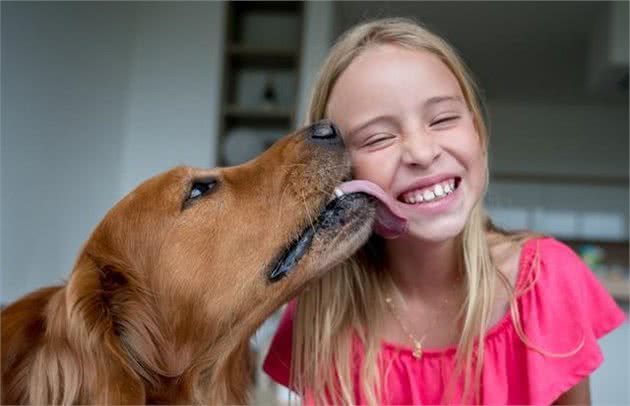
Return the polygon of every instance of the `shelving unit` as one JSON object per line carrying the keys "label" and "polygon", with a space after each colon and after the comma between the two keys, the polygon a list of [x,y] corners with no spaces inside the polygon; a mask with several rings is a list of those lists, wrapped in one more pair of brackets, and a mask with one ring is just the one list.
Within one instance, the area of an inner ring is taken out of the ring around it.
{"label": "shelving unit", "polygon": [[629,256],[629,241],[609,241],[597,240],[575,239],[563,239],[563,241],[577,252],[580,246],[589,245],[595,245],[604,249],[606,253],[606,263],[617,265],[625,270],[626,275],[616,275],[606,276],[598,275],[601,282],[608,290],[611,295],[617,300],[625,302],[630,301],[630,284],[627,273],[630,265]]}
{"label": "shelving unit", "polygon": [[[219,130],[218,161],[220,165],[235,165],[253,157],[269,146],[277,139],[291,131],[295,121],[296,92],[299,81],[299,69],[301,57],[303,2],[255,1],[227,2],[226,41],[224,59],[222,98]],[[245,134],[249,135],[238,139],[232,138],[227,146],[228,138]]]}
{"label": "shelving unit", "polygon": [[554,236],[572,248],[579,255],[584,253],[586,246],[590,246],[591,254],[601,250],[599,256],[603,253],[603,257],[589,262],[594,272],[615,299],[622,302],[630,302],[630,254],[627,223],[628,219],[627,203],[628,179],[626,175],[608,176],[592,174],[535,173],[533,168],[523,168],[522,171],[508,173],[494,170],[490,176],[490,194],[487,204],[489,214],[499,225],[508,229],[528,229]]}
{"label": "shelving unit", "polygon": [[297,61],[299,50],[295,49],[288,49],[268,47],[269,48],[261,48],[252,46],[231,44],[227,48],[227,53],[235,62],[247,64],[260,67],[281,67],[294,65]]}
{"label": "shelving unit", "polygon": [[224,105],[224,115],[226,118],[241,119],[266,120],[266,121],[279,120],[287,121],[292,119],[294,113],[293,110],[278,108],[268,109],[257,107],[244,107],[236,105]]}

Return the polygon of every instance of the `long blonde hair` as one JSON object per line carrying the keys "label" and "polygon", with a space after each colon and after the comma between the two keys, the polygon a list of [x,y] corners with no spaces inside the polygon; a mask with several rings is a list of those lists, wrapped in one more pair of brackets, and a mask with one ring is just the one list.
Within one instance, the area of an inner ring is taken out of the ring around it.
{"label": "long blonde hair", "polygon": [[[317,404],[332,403],[355,404],[354,390],[359,389],[368,404],[378,404],[381,397],[379,367],[384,368],[379,358],[380,340],[377,336],[386,310],[383,304],[389,280],[383,269],[382,240],[374,236],[366,246],[348,261],[329,273],[299,297],[294,323],[291,376],[294,388]],[[486,164],[486,187],[488,178],[488,135],[478,91],[462,60],[446,41],[412,21],[404,19],[382,19],[357,25],[344,34],[332,49],[324,63],[312,93],[306,119],[307,124],[325,118],[327,103],[336,80],[358,55],[370,47],[381,44],[389,44],[430,52],[438,57],[456,77],[479,134],[482,153]],[[491,223],[483,210],[482,196],[473,209],[465,227],[458,239],[461,255],[458,259],[464,276],[467,293],[462,309],[462,330],[458,345],[455,377],[464,376],[464,390],[463,401],[477,391],[473,382],[479,382],[484,353],[484,334],[489,325],[497,290],[496,281],[500,280],[513,298],[514,293],[507,278],[494,265],[486,235]],[[353,388],[351,375],[355,347],[352,342],[356,336],[365,351],[360,373],[361,388]]]}

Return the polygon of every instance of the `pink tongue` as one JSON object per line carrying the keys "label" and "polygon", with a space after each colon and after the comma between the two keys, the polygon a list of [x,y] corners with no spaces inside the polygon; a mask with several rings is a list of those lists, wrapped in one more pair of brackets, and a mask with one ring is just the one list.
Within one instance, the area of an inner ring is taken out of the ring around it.
{"label": "pink tongue", "polygon": [[377,185],[371,182],[363,180],[353,180],[342,184],[337,187],[346,194],[360,192],[365,193],[377,199],[378,203],[376,217],[376,223],[374,227],[374,231],[385,238],[391,239],[399,237],[406,230],[407,224],[407,220],[396,206],[395,201]]}

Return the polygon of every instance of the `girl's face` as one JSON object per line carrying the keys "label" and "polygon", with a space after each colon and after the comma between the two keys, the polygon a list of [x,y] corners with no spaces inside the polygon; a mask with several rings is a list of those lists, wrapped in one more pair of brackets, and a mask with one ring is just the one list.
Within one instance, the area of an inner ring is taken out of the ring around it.
{"label": "girl's face", "polygon": [[485,167],[479,136],[457,80],[448,68],[434,55],[426,51],[412,50],[393,45],[380,45],[368,49],[359,55],[339,77],[331,93],[327,107],[327,116],[340,128],[352,158],[354,178],[369,180],[377,184],[394,199],[409,220],[408,234],[421,240],[437,242],[453,238],[461,232],[475,203],[479,200],[484,187]]}

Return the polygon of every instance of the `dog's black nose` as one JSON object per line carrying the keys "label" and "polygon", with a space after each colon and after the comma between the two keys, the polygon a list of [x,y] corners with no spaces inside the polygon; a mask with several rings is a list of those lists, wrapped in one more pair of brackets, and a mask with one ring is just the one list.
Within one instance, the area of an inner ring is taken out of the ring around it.
{"label": "dog's black nose", "polygon": [[317,122],[310,127],[307,135],[312,142],[320,146],[343,147],[343,140],[337,127],[329,120],[324,120]]}

